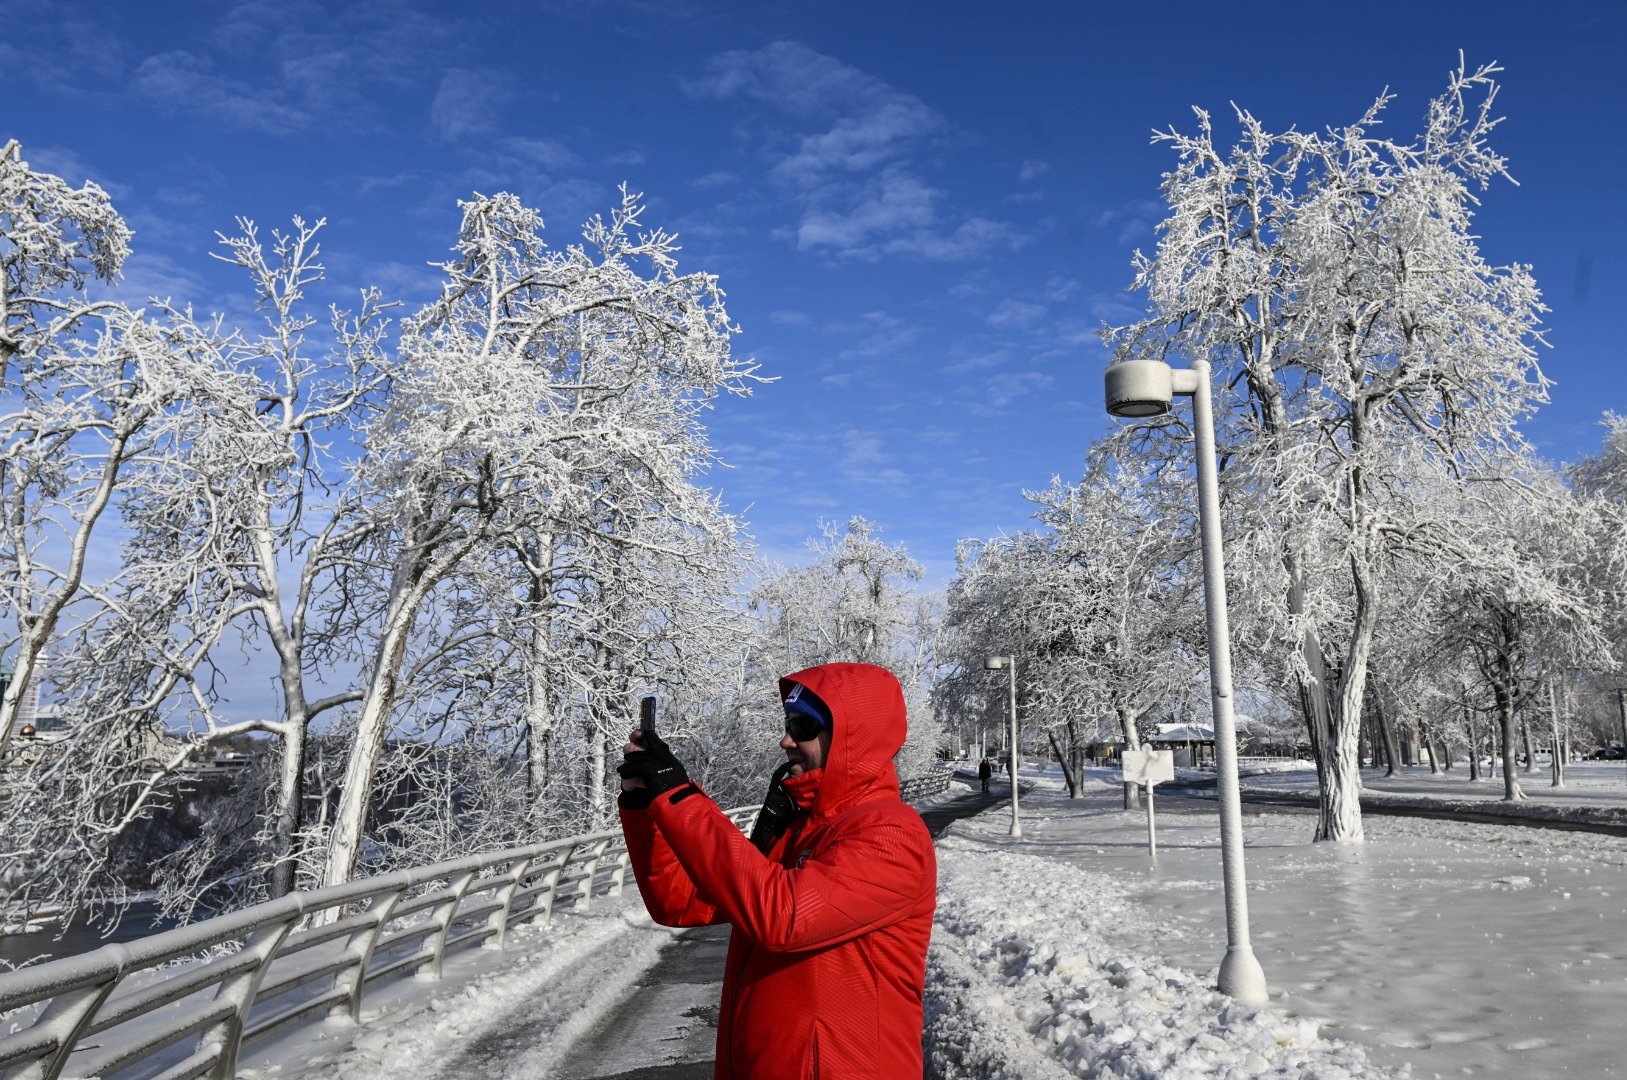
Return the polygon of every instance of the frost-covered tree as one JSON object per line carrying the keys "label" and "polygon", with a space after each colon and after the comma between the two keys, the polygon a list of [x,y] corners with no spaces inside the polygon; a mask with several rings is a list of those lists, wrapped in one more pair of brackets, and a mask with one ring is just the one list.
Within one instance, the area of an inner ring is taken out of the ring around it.
{"label": "frost-covered tree", "polygon": [[1542,305],[1528,267],[1488,265],[1470,231],[1476,191],[1506,173],[1505,161],[1491,149],[1496,66],[1453,71],[1445,92],[1430,103],[1422,133],[1406,143],[1373,134],[1392,97],[1383,94],[1357,122],[1319,132],[1271,132],[1250,113],[1238,110],[1239,142],[1222,149],[1208,115],[1199,110],[1197,133],[1159,132],[1178,157],[1162,188],[1170,208],[1154,258],[1137,255],[1135,287],[1150,301],[1147,319],[1106,332],[1116,358],[1186,356],[1210,359],[1227,393],[1218,404],[1227,499],[1259,499],[1255,534],[1238,546],[1269,553],[1275,567],[1250,559],[1254,585],[1277,597],[1278,634],[1294,642],[1290,660],[1318,758],[1321,787],[1320,840],[1361,839],[1357,744],[1389,555],[1436,527],[1428,505],[1405,498],[1405,482],[1419,468],[1450,476],[1475,474],[1520,444],[1514,424],[1545,398],[1546,385],[1534,358]]}
{"label": "frost-covered tree", "polygon": [[160,417],[177,388],[162,329],[117,303],[92,299],[86,289],[92,280],[116,281],[129,248],[130,231],[102,189],[88,182],[76,190],[58,177],[31,169],[15,139],[0,147],[0,384],[6,399],[0,430],[0,523],[4,529],[0,601],[7,624],[13,676],[0,704],[0,761],[11,740],[20,700],[33,687],[40,658],[59,631],[65,608],[82,597],[92,538],[113,499],[122,472],[152,436],[145,430]]}
{"label": "frost-covered tree", "polygon": [[[233,397],[244,386],[242,374],[218,362],[217,328],[166,302],[153,301],[145,312],[88,295],[91,279],[114,280],[127,250],[128,231],[101,191],[88,184],[75,192],[57,178],[30,170],[14,142],[0,154],[0,343],[6,404],[0,428],[0,596],[14,674],[0,708],[0,766],[7,798],[0,800],[0,848],[7,885],[24,905],[38,899],[41,885],[66,903],[95,905],[114,837],[145,813],[186,759],[186,750],[164,745],[164,698],[176,690],[203,708],[210,698],[209,678],[193,678],[206,649],[195,634],[158,644],[173,621],[189,619],[210,593],[181,573],[163,573],[108,557],[133,510],[162,490],[181,469],[208,422],[209,402]],[[22,696],[36,690],[46,654],[50,653],[49,691],[61,701],[68,739],[49,752],[7,754]]]}
{"label": "frost-covered tree", "polygon": [[[1027,493],[1041,527],[1015,536],[962,545],[960,570],[949,592],[947,661],[957,666],[938,691],[946,706],[983,710],[988,721],[998,720],[1005,705],[999,694],[991,694],[983,662],[988,655],[1015,655],[1019,674],[1019,711],[1028,724],[1060,735],[1070,757],[1087,742],[1109,736],[1138,749],[1141,729],[1158,709],[1171,710],[1188,694],[1196,640],[1193,559],[1196,553],[1190,511],[1181,509],[1178,492],[1149,470],[1097,454],[1081,483],[1072,486],[1055,479],[1048,490]],[[1136,785],[1125,785],[1126,806],[1138,800]]]}
{"label": "frost-covered tree", "polygon": [[1521,471],[1521,485],[1512,489],[1518,511],[1510,513],[1508,484],[1497,484],[1490,491],[1470,490],[1458,506],[1459,558],[1443,574],[1432,599],[1439,598],[1439,640],[1468,652],[1480,674],[1486,700],[1479,706],[1490,712],[1500,734],[1504,798],[1513,802],[1525,798],[1515,772],[1518,713],[1528,705],[1540,706],[1548,684],[1585,656],[1604,669],[1618,665],[1606,633],[1611,616],[1627,598],[1627,537],[1609,507],[1597,501],[1573,496],[1550,470],[1535,466]]}
{"label": "frost-covered tree", "polygon": [[[697,414],[719,392],[744,392],[754,366],[731,355],[732,325],[714,276],[678,273],[675,238],[660,230],[642,231],[639,197],[628,193],[610,219],[591,219],[580,243],[555,252],[543,243],[541,217],[508,194],[466,202],[455,259],[442,265],[448,281],[440,299],[405,323],[399,348],[403,360],[386,407],[364,430],[364,452],[355,469],[365,488],[381,496],[357,509],[367,538],[351,568],[358,580],[338,594],[370,613],[356,731],[329,840],[322,882],[346,881],[356,866],[375,769],[401,692],[402,667],[427,599],[497,537],[547,532],[544,496],[572,488],[581,458],[600,461],[616,479],[677,514],[686,508],[676,498],[709,455]],[[611,655],[597,658],[597,691],[615,695],[624,676]],[[613,493],[613,507],[635,496]]]}
{"label": "frost-covered tree", "polygon": [[[765,683],[772,689],[774,677],[827,662],[868,662],[889,668],[904,687],[910,734],[895,763],[904,777],[924,770],[937,755],[942,732],[933,711],[930,690],[936,671],[937,601],[913,588],[924,572],[902,544],[887,545],[877,524],[854,516],[844,526],[822,522],[820,536],[808,541],[813,560],[805,567],[766,570],[752,590],[749,603],[756,623],[748,662],[747,684]],[[770,698],[772,729],[777,730],[780,719],[777,698]]]}
{"label": "frost-covered tree", "polygon": [[1608,411],[1600,422],[1606,433],[1600,453],[1585,457],[1572,468],[1571,475],[1579,489],[1589,494],[1606,498],[1627,505],[1627,417]]}

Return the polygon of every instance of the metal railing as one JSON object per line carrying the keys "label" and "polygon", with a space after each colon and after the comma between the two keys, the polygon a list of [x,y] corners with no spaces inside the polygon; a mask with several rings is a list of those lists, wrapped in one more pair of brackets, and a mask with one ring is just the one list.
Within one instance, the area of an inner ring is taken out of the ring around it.
{"label": "metal railing", "polygon": [[[511,926],[551,917],[557,903],[585,910],[595,896],[621,896],[629,858],[619,829],[482,854],[299,893],[130,942],[0,975],[0,1017],[0,1066],[0,1076],[10,1080],[55,1080],[60,1076],[146,1075],[169,1080],[234,1077],[240,1048],[303,1019],[337,1014],[360,1020],[365,990],[381,981],[411,973],[437,980],[447,952],[475,945],[500,950]],[[758,808],[753,806],[725,811],[740,828],[749,829]],[[216,955],[163,972],[162,967],[213,951]],[[309,926],[310,915],[332,911],[335,921]]]}
{"label": "metal railing", "polygon": [[901,781],[900,789],[901,798],[906,802],[912,802],[938,794],[947,790],[954,772],[954,766],[952,762],[936,761],[928,773]]}

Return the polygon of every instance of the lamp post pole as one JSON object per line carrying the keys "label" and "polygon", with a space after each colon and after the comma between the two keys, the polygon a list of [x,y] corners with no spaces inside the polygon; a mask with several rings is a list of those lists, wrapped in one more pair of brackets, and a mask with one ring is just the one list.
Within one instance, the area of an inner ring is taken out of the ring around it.
{"label": "lamp post pole", "polygon": [[[1623,741],[1624,748],[1627,748],[1627,688],[1618,687],[1617,694],[1618,711],[1622,727]],[[1624,760],[1627,760],[1627,754],[1624,754]]]}
{"label": "lamp post pole", "polygon": [[1133,361],[1112,365],[1107,373],[1107,405],[1110,413],[1126,416],[1149,416],[1168,411],[1174,394],[1193,397],[1199,515],[1207,620],[1209,661],[1221,829],[1221,844],[1228,945],[1219,973],[1219,990],[1245,1004],[1263,1004],[1268,996],[1263,971],[1253,952],[1250,938],[1236,756],[1236,742],[1228,614],[1221,535],[1210,365],[1199,358],[1187,370],[1173,370],[1160,361]]}
{"label": "lamp post pole", "polygon": [[1009,835],[1018,838],[1022,836],[1019,808],[1018,777],[1018,749],[1017,688],[1014,655],[989,657],[985,665],[986,669],[993,670],[1004,668],[1009,669],[1010,738],[1007,763],[1011,787],[1011,809],[1012,815]]}

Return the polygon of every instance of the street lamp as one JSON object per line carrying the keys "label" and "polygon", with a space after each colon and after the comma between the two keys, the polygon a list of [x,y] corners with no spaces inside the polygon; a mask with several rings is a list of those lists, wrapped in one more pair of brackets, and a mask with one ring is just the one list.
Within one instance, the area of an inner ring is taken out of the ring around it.
{"label": "street lamp", "polygon": [[1120,417],[1150,417],[1170,411],[1174,395],[1193,397],[1200,530],[1207,616],[1209,660],[1222,840],[1222,857],[1228,945],[1219,973],[1219,990],[1245,1004],[1264,1004],[1268,998],[1265,979],[1250,942],[1236,758],[1236,743],[1227,604],[1219,515],[1219,503],[1209,362],[1199,359],[1180,371],[1159,360],[1131,360],[1110,365],[1104,378],[1107,412]]}
{"label": "street lamp", "polygon": [[1018,753],[1017,694],[1015,659],[1012,655],[988,657],[985,664],[985,670],[1010,669],[1010,749],[1008,759],[1008,767],[1011,783],[1011,806],[1012,816],[1009,836],[1021,838],[1022,834],[1019,812],[1018,777]]}

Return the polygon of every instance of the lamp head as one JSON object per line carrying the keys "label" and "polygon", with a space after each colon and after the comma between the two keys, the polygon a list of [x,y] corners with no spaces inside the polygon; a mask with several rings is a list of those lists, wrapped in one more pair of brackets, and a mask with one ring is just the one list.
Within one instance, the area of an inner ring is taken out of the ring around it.
{"label": "lamp head", "polygon": [[986,659],[985,666],[985,670],[999,670],[1004,669],[1009,659],[1004,656],[992,656]]}
{"label": "lamp head", "polygon": [[1172,370],[1168,364],[1157,360],[1131,360],[1112,364],[1105,372],[1105,397],[1107,411],[1113,416],[1136,418],[1160,415],[1171,410],[1174,392]]}

